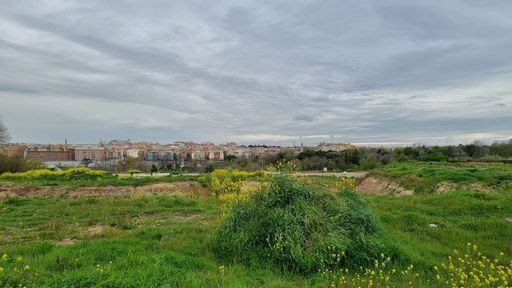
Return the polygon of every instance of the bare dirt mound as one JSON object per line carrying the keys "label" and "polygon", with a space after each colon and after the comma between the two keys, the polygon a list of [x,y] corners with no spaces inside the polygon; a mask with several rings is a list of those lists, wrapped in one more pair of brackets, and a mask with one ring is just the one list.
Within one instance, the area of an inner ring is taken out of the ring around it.
{"label": "bare dirt mound", "polygon": [[153,184],[135,187],[131,186],[109,186],[87,187],[79,187],[41,186],[26,186],[7,183],[0,184],[0,200],[14,196],[27,197],[35,197],[39,196],[50,197],[78,198],[83,197],[130,197],[137,196],[160,195],[201,196],[206,196],[210,193],[207,188],[203,187],[199,182],[187,181],[186,182],[164,183]]}
{"label": "bare dirt mound", "polygon": [[363,194],[370,195],[384,195],[401,196],[410,195],[414,194],[414,191],[406,189],[402,187],[397,183],[391,179],[387,177],[379,175],[369,175],[361,181],[361,183],[356,187],[356,191]]}

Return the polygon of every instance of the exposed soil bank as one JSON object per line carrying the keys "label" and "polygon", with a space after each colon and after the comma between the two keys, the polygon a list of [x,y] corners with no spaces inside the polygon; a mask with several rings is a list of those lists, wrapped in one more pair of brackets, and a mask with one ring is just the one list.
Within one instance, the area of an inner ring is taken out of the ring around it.
{"label": "exposed soil bank", "polygon": [[[414,191],[403,187],[396,180],[391,177],[388,177],[384,175],[370,174],[362,180],[356,188],[357,192],[368,195],[382,195],[401,196],[414,194]],[[480,192],[488,192],[493,190],[493,188],[487,185],[479,183],[464,184],[444,181],[436,184],[432,184],[432,190],[430,193],[436,194],[437,193],[446,193],[448,192],[464,190]]]}
{"label": "exposed soil bank", "polygon": [[28,197],[44,196],[45,197],[57,197],[72,198],[105,196],[106,197],[124,197],[154,195],[171,195],[194,196],[206,196],[210,193],[207,188],[203,187],[200,183],[191,181],[185,182],[161,183],[135,187],[131,186],[114,186],[92,187],[66,187],[44,186],[26,186],[8,183],[4,183],[0,184],[0,200],[6,199],[13,196]]}
{"label": "exposed soil bank", "polygon": [[384,195],[401,196],[410,195],[414,194],[414,191],[406,189],[402,187],[397,183],[391,179],[387,177],[378,175],[369,175],[361,181],[361,183],[356,187],[356,191],[363,194],[370,195]]}

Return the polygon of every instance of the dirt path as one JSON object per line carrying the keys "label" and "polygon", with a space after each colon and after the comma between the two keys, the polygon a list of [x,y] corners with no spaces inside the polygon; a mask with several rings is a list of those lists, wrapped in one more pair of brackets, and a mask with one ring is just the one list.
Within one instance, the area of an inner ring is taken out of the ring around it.
{"label": "dirt path", "polygon": [[85,187],[43,186],[26,186],[8,183],[4,183],[0,184],[0,200],[14,196],[27,197],[35,197],[39,196],[48,197],[57,197],[72,198],[105,196],[106,197],[126,197],[152,195],[171,195],[194,196],[207,196],[209,193],[208,189],[202,186],[197,182],[189,181],[184,182],[164,183],[153,184],[135,187],[131,186],[113,186]]}
{"label": "dirt path", "polygon": [[361,172],[298,172],[294,173],[294,175],[303,176],[325,176],[344,177],[342,176],[349,177],[362,178],[366,176],[368,173],[363,171]]}

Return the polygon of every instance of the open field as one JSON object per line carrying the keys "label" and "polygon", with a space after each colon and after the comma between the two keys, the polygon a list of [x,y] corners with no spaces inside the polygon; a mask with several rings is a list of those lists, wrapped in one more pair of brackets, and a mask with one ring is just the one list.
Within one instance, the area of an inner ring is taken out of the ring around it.
{"label": "open field", "polygon": [[[10,272],[14,281],[25,281],[26,287],[330,287],[332,279],[321,273],[310,275],[291,274],[267,267],[225,263],[217,260],[210,246],[211,233],[221,224],[222,202],[210,193],[198,193],[188,190],[179,194],[125,193],[121,195],[76,195],[72,197],[13,196],[0,202],[0,255],[5,253],[4,276]],[[393,287],[410,287],[409,280],[417,287],[446,287],[445,283],[434,280],[435,267],[447,262],[447,257],[454,254],[455,249],[464,253],[468,242],[477,243],[479,252],[493,259],[498,256],[504,264],[512,260],[512,224],[506,219],[512,216],[512,190],[505,186],[510,166],[494,166],[469,172],[464,170],[474,168],[438,165],[397,164],[374,172],[387,173],[386,177],[419,177],[414,184],[421,188],[416,194],[400,197],[376,195],[365,196],[384,227],[385,241],[392,259],[385,269],[402,271],[412,264],[412,273],[392,278],[389,283]],[[307,176],[299,179],[316,190],[332,193],[336,188],[336,177]],[[453,187],[458,189],[437,193],[426,193],[422,180],[434,185],[445,182],[469,185]],[[471,185],[476,183],[488,187],[487,191],[471,191]],[[17,262],[22,271],[17,274],[11,270]],[[65,187],[78,190],[83,185]],[[356,275],[347,273],[347,279]]]}
{"label": "open field", "polygon": [[462,188],[479,191],[486,191],[498,189],[512,183],[512,165],[508,164],[466,163],[443,163],[435,162],[431,163],[419,162],[406,162],[393,164],[377,169],[372,172],[375,175],[387,176],[398,182],[402,186],[407,189],[413,190],[416,194],[442,192],[449,190],[458,189]]}

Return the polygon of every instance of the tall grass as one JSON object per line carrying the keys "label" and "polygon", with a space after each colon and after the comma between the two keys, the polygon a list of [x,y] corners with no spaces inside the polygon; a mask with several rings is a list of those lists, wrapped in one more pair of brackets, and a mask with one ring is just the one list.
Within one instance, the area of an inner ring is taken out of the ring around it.
{"label": "tall grass", "polygon": [[272,177],[270,183],[244,201],[238,202],[233,208],[213,237],[211,246],[214,252],[221,261],[239,263],[250,265],[270,265],[280,270],[303,274],[316,272],[327,264],[324,259],[328,259],[333,254],[345,253],[346,259],[339,265],[355,267],[372,263],[383,249],[381,241],[382,229],[376,218],[368,208],[366,202],[357,195],[349,192],[334,194],[317,192],[290,176],[278,175]]}

